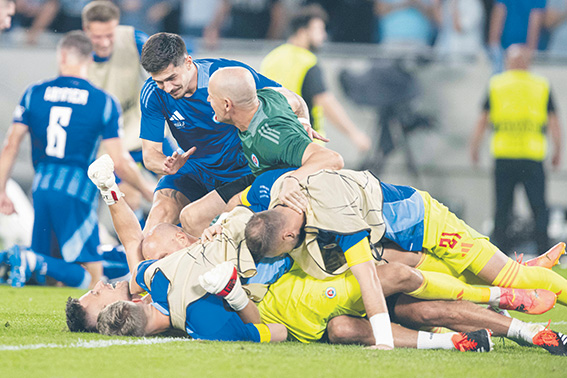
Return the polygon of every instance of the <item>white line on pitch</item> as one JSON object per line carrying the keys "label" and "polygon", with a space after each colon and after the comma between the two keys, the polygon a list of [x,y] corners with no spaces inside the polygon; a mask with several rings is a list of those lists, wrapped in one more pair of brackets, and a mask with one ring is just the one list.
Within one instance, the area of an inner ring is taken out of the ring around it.
{"label": "white line on pitch", "polygon": [[192,341],[192,339],[182,338],[140,338],[142,339],[128,340],[98,340],[86,341],[79,339],[76,343],[68,344],[41,344],[19,345],[0,345],[0,351],[9,351],[28,350],[50,348],[104,348],[112,346],[133,345],[147,345],[160,344],[174,342],[181,342]]}

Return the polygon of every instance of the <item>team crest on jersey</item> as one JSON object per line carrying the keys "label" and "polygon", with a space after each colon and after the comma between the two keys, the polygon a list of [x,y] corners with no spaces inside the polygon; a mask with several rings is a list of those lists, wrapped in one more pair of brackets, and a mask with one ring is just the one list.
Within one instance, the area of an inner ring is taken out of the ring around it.
{"label": "team crest on jersey", "polygon": [[252,154],[251,157],[252,163],[257,167],[259,167],[259,161],[256,155],[254,154]]}
{"label": "team crest on jersey", "polygon": [[335,298],[337,293],[336,294],[336,289],[333,287],[328,287],[325,291],[325,296],[330,299],[331,299]]}
{"label": "team crest on jersey", "polygon": [[185,126],[185,118],[176,110],[170,118],[169,120],[170,120],[175,127],[179,129],[180,128],[184,126]]}

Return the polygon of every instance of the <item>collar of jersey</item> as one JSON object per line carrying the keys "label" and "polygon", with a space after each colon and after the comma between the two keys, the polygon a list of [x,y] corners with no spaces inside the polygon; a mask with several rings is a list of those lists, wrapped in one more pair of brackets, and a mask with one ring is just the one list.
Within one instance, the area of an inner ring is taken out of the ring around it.
{"label": "collar of jersey", "polygon": [[247,131],[252,135],[254,135],[255,134],[257,129],[261,122],[267,118],[267,117],[263,110],[264,105],[263,104],[262,100],[259,99],[259,104],[258,108],[253,117],[250,123],[249,127]]}

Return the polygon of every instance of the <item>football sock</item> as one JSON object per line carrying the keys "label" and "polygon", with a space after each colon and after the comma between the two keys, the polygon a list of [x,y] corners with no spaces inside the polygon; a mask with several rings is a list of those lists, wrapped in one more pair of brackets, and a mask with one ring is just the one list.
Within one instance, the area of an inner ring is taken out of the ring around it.
{"label": "football sock", "polygon": [[454,342],[453,344],[452,337],[456,334],[455,332],[438,334],[440,333],[433,333],[429,332],[419,331],[418,334],[417,345],[417,349],[455,349]]}
{"label": "football sock", "polygon": [[69,263],[61,259],[36,253],[31,250],[22,250],[22,259],[25,259],[28,266],[30,276],[27,271],[25,276],[29,279],[33,273],[39,276],[48,276],[71,287],[87,288],[90,283],[90,274],[80,265],[76,263]]}
{"label": "football sock", "polygon": [[126,256],[124,249],[122,245],[113,246],[107,245],[102,245],[100,248],[102,252],[103,263],[103,274],[109,281],[119,279],[128,276],[130,272]]}
{"label": "football sock", "polygon": [[557,301],[563,305],[567,305],[567,280],[553,271],[542,267],[530,267],[519,264],[511,259],[509,259],[504,267],[499,273],[491,285],[512,288],[535,289],[545,289],[554,292],[557,296]]}
{"label": "football sock", "polygon": [[[488,303],[493,300],[495,295],[491,289],[487,287],[479,287],[469,285],[451,276],[442,273],[426,271],[421,271],[423,278],[423,283],[419,288],[406,294],[422,299],[457,300],[468,300],[477,303]],[[499,289],[498,291],[498,300],[499,298]]]}
{"label": "football sock", "polygon": [[527,323],[519,320],[513,317],[510,326],[507,333],[507,337],[513,340],[523,341],[530,344],[533,344],[533,337],[539,332],[545,328],[543,325],[531,323]]}

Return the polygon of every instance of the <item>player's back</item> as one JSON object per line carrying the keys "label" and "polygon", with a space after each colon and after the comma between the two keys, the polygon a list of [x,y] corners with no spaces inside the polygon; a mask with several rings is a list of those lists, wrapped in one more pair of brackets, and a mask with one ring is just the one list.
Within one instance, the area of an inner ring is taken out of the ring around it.
{"label": "player's back", "polygon": [[86,170],[89,164],[93,161],[102,138],[110,138],[117,137],[120,114],[119,108],[115,100],[109,95],[94,86],[85,79],[64,76],[32,85],[25,93],[20,109],[22,113],[21,122],[29,127],[32,145],[32,158],[35,169],[40,163],[51,164],[62,164],[80,167]]}

